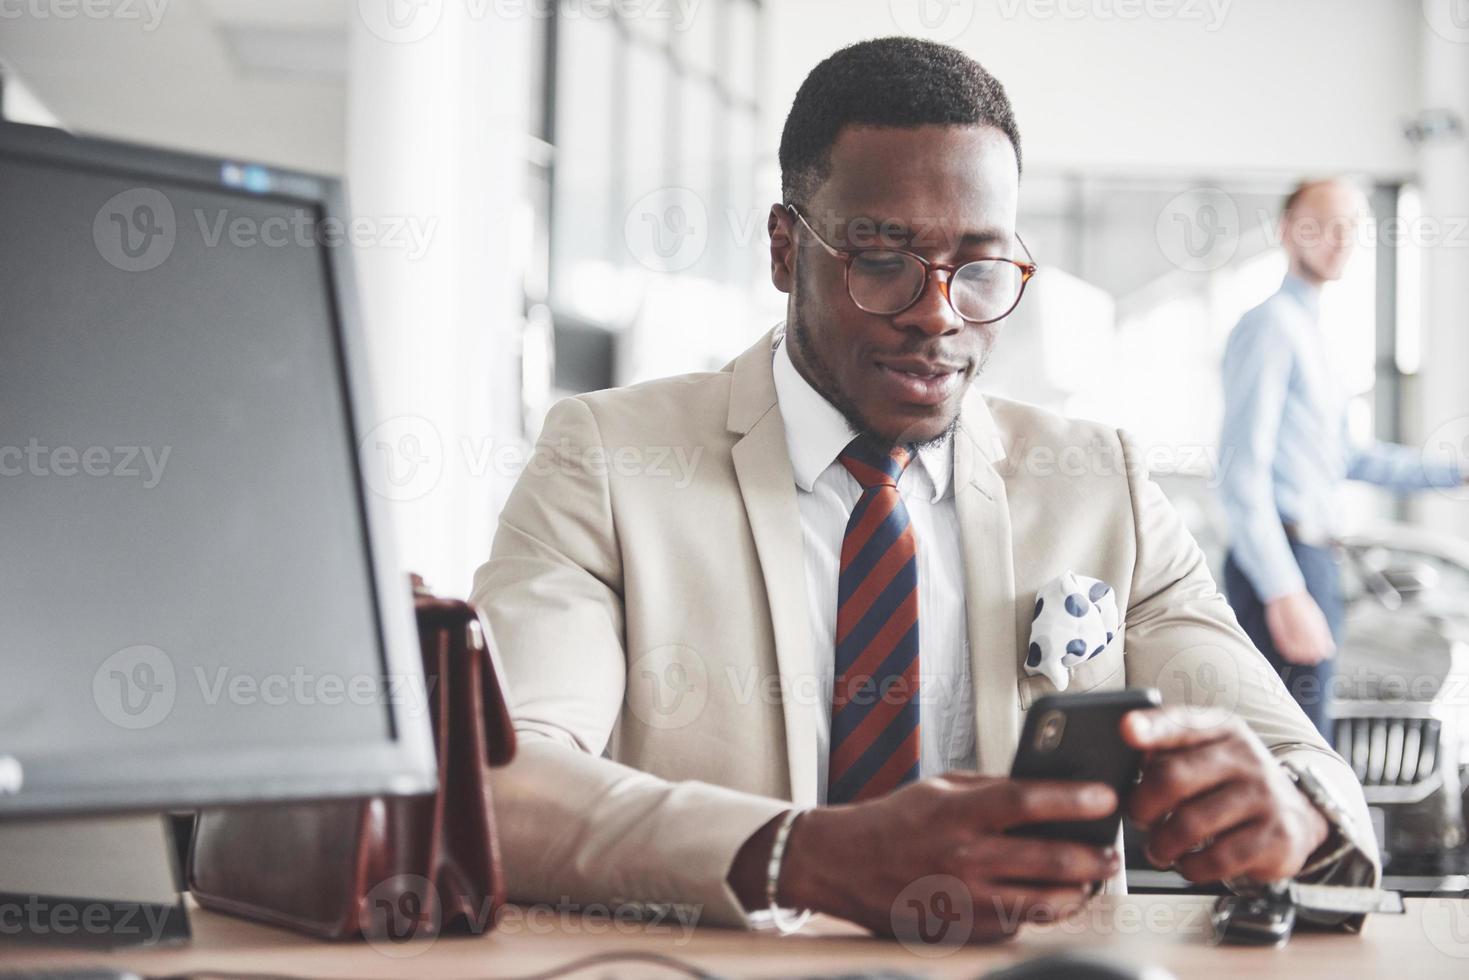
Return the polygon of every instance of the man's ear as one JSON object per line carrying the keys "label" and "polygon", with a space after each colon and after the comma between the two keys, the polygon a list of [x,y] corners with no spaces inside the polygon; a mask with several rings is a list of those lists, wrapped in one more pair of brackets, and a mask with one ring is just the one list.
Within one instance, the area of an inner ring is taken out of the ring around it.
{"label": "man's ear", "polygon": [[790,211],[782,203],[771,206],[767,228],[770,239],[771,275],[774,286],[780,291],[788,294],[793,291],[795,279],[796,245],[794,234],[794,220]]}

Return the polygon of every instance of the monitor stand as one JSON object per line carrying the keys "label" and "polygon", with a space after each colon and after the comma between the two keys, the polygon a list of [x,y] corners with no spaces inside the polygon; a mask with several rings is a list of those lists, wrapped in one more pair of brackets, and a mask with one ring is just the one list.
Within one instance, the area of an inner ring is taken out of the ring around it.
{"label": "monitor stand", "polygon": [[9,942],[55,944],[69,947],[110,948],[180,943],[191,938],[188,917],[181,893],[181,878],[170,819],[160,814],[49,819],[31,818],[0,821],[0,947]]}

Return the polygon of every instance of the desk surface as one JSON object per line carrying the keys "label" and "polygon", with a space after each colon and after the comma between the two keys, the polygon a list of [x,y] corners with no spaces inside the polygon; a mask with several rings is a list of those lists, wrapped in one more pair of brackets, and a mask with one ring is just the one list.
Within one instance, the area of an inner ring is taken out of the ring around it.
{"label": "desk surface", "polygon": [[[1290,976],[1291,980],[1349,977],[1469,977],[1469,899],[1409,899],[1405,916],[1372,916],[1362,934],[1298,933],[1286,948],[1272,949],[1209,946],[1208,897],[1151,895],[1100,899],[1075,922],[1026,927],[1018,939],[998,946],[931,947],[916,953],[898,942],[873,938],[841,920],[817,918],[794,937],[708,928],[694,931],[674,923],[644,924],[512,905],[496,931],[485,937],[450,937],[400,944],[333,944],[195,909],[193,944],[166,950],[90,954],[21,944],[0,937],[0,970],[41,969],[95,965],[129,968],[142,974],[264,973],[326,978],[506,978],[547,971],[594,953],[648,951],[669,955],[719,975],[769,977],[830,974],[885,967],[933,977],[968,977],[1042,953],[1086,948],[1133,963],[1164,966],[1181,978]],[[626,962],[579,970],[570,976],[583,980],[608,977],[673,978],[679,971],[645,962]]]}

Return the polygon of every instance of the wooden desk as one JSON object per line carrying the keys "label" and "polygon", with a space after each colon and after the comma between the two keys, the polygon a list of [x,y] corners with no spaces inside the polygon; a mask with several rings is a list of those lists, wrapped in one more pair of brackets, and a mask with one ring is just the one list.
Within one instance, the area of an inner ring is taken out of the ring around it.
{"label": "wooden desk", "polygon": [[[1284,949],[1208,946],[1208,897],[1151,895],[1101,899],[1076,922],[1027,927],[1018,939],[1005,945],[928,949],[925,957],[897,942],[875,939],[838,920],[817,919],[795,937],[715,929],[687,930],[671,922],[658,927],[512,906],[500,929],[486,937],[450,938],[399,945],[329,944],[195,909],[193,944],[173,949],[102,954],[25,946],[0,938],[0,971],[100,965],[129,968],[145,975],[231,971],[329,978],[504,978],[545,971],[591,954],[606,951],[656,951],[726,976],[808,976],[885,967],[933,977],[972,977],[1038,954],[1066,949],[1089,949],[1133,963],[1164,966],[1182,979],[1220,977],[1288,977],[1295,979],[1360,977],[1469,978],[1469,900],[1408,899],[1406,915],[1372,917],[1361,935],[1298,933]],[[583,969],[571,975],[581,980],[610,977],[671,978],[682,974],[650,963],[632,962]]]}

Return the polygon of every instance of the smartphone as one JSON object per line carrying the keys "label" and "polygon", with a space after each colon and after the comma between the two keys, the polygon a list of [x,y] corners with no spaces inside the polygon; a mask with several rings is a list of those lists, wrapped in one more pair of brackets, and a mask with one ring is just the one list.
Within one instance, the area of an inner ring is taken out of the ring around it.
{"label": "smartphone", "polygon": [[1034,824],[1010,829],[1011,834],[1073,841],[1104,847],[1114,844],[1128,796],[1140,773],[1141,753],[1123,742],[1119,722],[1128,711],[1161,707],[1162,701],[1158,689],[1136,688],[1119,691],[1043,695],[1028,709],[1011,773],[1013,778],[1101,782],[1112,787],[1120,800],[1118,812],[1099,820]]}

